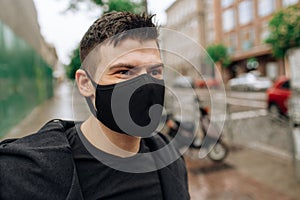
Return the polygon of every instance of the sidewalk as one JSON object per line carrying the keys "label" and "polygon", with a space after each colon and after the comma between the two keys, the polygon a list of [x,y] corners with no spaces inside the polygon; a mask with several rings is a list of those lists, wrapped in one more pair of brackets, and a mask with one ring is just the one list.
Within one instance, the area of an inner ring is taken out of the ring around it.
{"label": "sidewalk", "polygon": [[[189,180],[189,186],[192,200],[221,200],[225,199],[234,200],[294,200],[300,199],[300,184],[296,179],[293,173],[292,160],[286,159],[278,158],[247,147],[240,147],[230,152],[230,153],[224,164],[215,164],[206,159],[200,160],[193,160],[186,157]],[[89,115],[89,111],[85,102],[84,98],[81,97],[73,83],[69,82],[65,82],[56,86],[55,95],[53,98],[45,102],[36,108],[19,124],[9,131],[5,138],[12,138],[25,136],[38,130],[46,122],[54,118],[59,118],[73,120],[83,120]]]}
{"label": "sidewalk", "polygon": [[295,200],[300,199],[300,183],[295,179],[291,160],[286,160],[271,156],[256,150],[245,147],[239,147],[231,151],[225,163],[217,164],[213,163],[207,159],[199,160],[193,160],[188,157],[186,157],[189,179],[190,194],[191,194],[193,200],[222,200],[224,199],[237,200]]}

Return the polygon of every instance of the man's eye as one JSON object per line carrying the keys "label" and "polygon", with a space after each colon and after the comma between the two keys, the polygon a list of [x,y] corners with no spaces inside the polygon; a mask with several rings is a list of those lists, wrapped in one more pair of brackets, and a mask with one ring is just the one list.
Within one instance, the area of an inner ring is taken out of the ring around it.
{"label": "man's eye", "polygon": [[150,74],[155,76],[156,75],[160,75],[161,74],[161,70],[153,70],[150,72],[152,73]]}
{"label": "man's eye", "polygon": [[121,70],[116,73],[118,74],[127,75],[131,75],[132,73],[132,71],[128,70]]}

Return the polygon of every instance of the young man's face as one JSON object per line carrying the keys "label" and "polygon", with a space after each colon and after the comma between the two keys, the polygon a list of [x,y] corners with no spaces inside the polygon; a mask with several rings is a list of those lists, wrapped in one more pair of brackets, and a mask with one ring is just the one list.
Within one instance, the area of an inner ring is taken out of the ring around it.
{"label": "young man's face", "polygon": [[96,82],[101,85],[105,85],[114,84],[120,82],[125,81],[143,74],[148,74],[155,78],[159,79],[163,79],[163,64],[160,56],[160,52],[158,48],[157,44],[155,40],[148,40],[141,42],[139,40],[129,39],[125,39],[116,46],[112,44],[106,44],[101,46],[94,55],[100,55],[100,61],[97,65],[96,73],[94,77]]}
{"label": "young man's face", "polygon": [[[165,88],[163,78],[163,66],[156,40],[148,40],[141,42],[139,40],[125,39],[116,46],[112,44],[107,43],[97,47],[91,52],[90,52],[83,65],[89,67],[96,66],[95,73],[88,75],[85,71],[80,69],[76,73],[76,79],[80,93],[94,103],[95,110],[92,110],[96,117],[103,125],[116,132],[126,134],[137,137],[148,137],[155,131],[160,121],[163,108]],[[119,83],[116,87],[102,87],[105,85],[111,85]],[[96,88],[93,82],[95,82],[99,85]],[[128,81],[133,78],[137,78],[132,81]],[[149,74],[146,76],[141,76],[145,74]],[[93,65],[92,63],[98,63]]]}

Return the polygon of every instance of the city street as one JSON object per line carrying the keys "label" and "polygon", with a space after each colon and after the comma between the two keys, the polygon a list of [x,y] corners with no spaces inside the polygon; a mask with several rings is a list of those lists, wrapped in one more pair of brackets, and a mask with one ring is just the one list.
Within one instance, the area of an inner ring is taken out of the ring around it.
{"label": "city street", "polygon": [[191,160],[190,158],[186,158],[189,171],[189,183],[192,199],[199,200],[217,200],[221,199],[252,200],[276,200],[299,199],[299,182],[296,181],[294,176],[291,161],[283,159],[248,148],[240,147],[230,152],[229,156],[223,164],[215,164],[206,159],[202,160]]}
{"label": "city street", "polygon": [[[60,182],[61,178],[63,184],[56,184],[62,192],[53,192],[46,196],[51,199],[51,194],[65,194],[72,199],[83,198],[80,193],[81,188],[87,195],[99,195],[94,192],[100,188],[100,194],[126,199],[127,194],[136,198],[136,194],[161,196],[182,188],[170,183],[181,175],[175,176],[185,170],[172,159],[173,165],[169,165],[173,148],[163,148],[153,151],[150,145],[158,148],[161,146],[159,141],[148,140],[145,145],[139,145],[139,138],[122,137],[109,131],[109,129],[119,132],[130,128],[130,133],[145,133],[144,129],[138,129],[129,116],[144,125],[148,121],[148,110],[151,121],[161,120],[156,131],[166,134],[174,129],[173,134],[169,134],[171,142],[167,141],[168,145],[178,146],[186,163],[189,191],[192,200],[300,200],[300,0],[187,0],[150,1],[150,0],[88,0],[53,1],[53,0],[0,0],[0,142],[7,139],[21,138],[38,132],[37,141],[46,144],[46,151],[30,142],[37,137],[29,137],[23,140],[8,140],[12,144],[2,143],[0,187],[0,199],[16,199],[12,197],[5,198],[7,194],[17,195],[20,199],[28,199],[26,196],[35,195],[40,192],[44,199],[45,191],[49,193],[48,183]],[[127,167],[135,172],[140,171],[128,164],[141,155],[133,152],[149,151],[139,164],[149,163],[156,167],[168,165],[164,170],[174,173],[158,173],[149,179],[149,188],[143,188],[146,184],[139,185],[141,179],[127,178],[109,163],[113,163],[103,155],[110,154],[108,157],[135,155],[129,158]],[[81,86],[81,91],[87,95],[94,94],[96,88],[94,107],[100,112],[92,112],[103,124],[99,124],[95,118],[81,126],[83,135],[73,129],[64,130],[69,138],[57,139],[52,136],[49,142],[39,130],[52,119],[83,121],[92,115],[85,98],[80,95],[76,83],[71,80],[75,75]],[[72,187],[66,187],[68,180],[59,175],[72,172],[71,167],[59,171],[52,170],[64,166],[56,156],[63,156],[67,164],[69,157],[62,154],[66,146],[77,162],[74,172],[78,171],[78,176],[68,176]],[[108,182],[116,180],[113,184],[109,183],[109,191],[98,185],[99,180],[95,175],[100,171],[100,178],[106,179],[108,173]],[[136,92],[136,97],[130,95],[129,90],[145,82],[152,84]],[[95,158],[92,149],[101,156],[101,162],[117,170],[110,173],[111,169],[103,168]],[[129,98],[130,105],[127,113],[127,106],[118,102]],[[107,144],[104,135],[109,135],[109,140],[119,148]],[[161,105],[164,99],[163,117],[160,117]],[[154,79],[139,75],[145,72]],[[161,82],[164,82],[165,98],[163,99],[163,88]],[[160,150],[168,150],[168,153],[161,155]],[[80,142],[92,154],[86,153]],[[49,165],[47,157],[55,159]],[[111,187],[119,183],[125,187]],[[175,179],[165,179],[160,174]],[[15,155],[21,160],[10,159]],[[83,71],[75,73],[79,66]],[[174,122],[165,120],[174,117]],[[59,141],[69,142],[70,146]],[[183,142],[193,141],[191,145]],[[159,159],[152,154],[158,153]],[[13,178],[5,178],[5,174]],[[172,188],[166,192],[165,188]]]}
{"label": "city street", "polygon": [[[220,104],[226,104],[226,109],[221,111],[214,111],[218,114],[226,114],[226,118],[225,125],[223,129],[223,133],[228,140],[235,143],[245,145],[249,147],[258,148],[264,151],[268,151],[270,153],[276,154],[276,156],[281,156],[291,158],[292,149],[291,144],[291,139],[289,131],[289,123],[288,119],[284,118],[277,119],[271,118],[268,114],[265,92],[250,92],[230,91],[226,91],[226,96]],[[214,96],[216,96],[220,92],[213,90],[202,90],[196,90],[197,95],[203,100],[205,105],[210,105]],[[189,90],[185,90],[181,89],[181,96],[189,97],[183,93],[190,94]],[[212,117],[218,119],[218,116],[212,116]],[[215,100],[214,104],[218,104]]]}
{"label": "city street", "polygon": [[[230,108],[235,112],[229,112],[231,119],[226,121],[223,133],[226,140],[230,144],[231,150],[224,163],[214,163],[206,158],[202,159],[197,159],[186,154],[185,157],[188,169],[189,185],[190,193],[193,200],[243,199],[247,200],[255,199],[286,200],[299,199],[300,193],[299,189],[300,183],[295,179],[291,157],[291,151],[288,137],[288,126],[283,122],[278,123],[269,120],[265,108],[261,107],[238,106],[236,102],[252,101],[263,105],[264,101],[264,93],[256,93],[256,98],[252,95],[245,99],[243,94],[233,92],[228,98],[236,103]],[[53,118],[73,119],[82,120],[86,118],[89,112],[84,100],[78,93],[75,86],[72,82],[64,82],[57,85],[54,97],[39,106],[7,134],[5,138],[20,137],[32,133],[39,129],[44,123]],[[193,101],[193,96],[188,89],[179,89],[179,93],[186,105],[182,108],[188,110],[194,108],[188,103]],[[208,99],[209,93],[204,91],[196,91],[197,94],[201,93],[203,100]]]}
{"label": "city street", "polygon": [[[226,96],[220,104],[226,104],[226,110],[217,110],[216,113],[222,115],[226,112],[226,119],[222,134],[233,148],[224,164],[215,164],[207,159],[201,160],[194,160],[187,157],[187,161],[189,169],[190,186],[192,199],[299,199],[300,192],[298,192],[299,184],[296,179],[292,162],[292,146],[291,137],[289,131],[289,123],[287,119],[272,119],[268,115],[265,92],[250,92],[226,91]],[[204,105],[211,105],[212,99],[218,95],[219,91],[212,90],[196,89],[196,93]],[[182,88],[175,88],[175,92],[181,97],[183,102],[192,102],[194,97],[190,89]],[[188,109],[188,105],[181,108]],[[223,96],[222,92],[218,96]],[[215,100],[214,104],[219,104]]]}

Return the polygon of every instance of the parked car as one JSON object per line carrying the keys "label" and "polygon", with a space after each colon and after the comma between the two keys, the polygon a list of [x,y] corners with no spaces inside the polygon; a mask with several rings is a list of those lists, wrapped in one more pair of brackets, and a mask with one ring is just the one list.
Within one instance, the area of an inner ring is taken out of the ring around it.
{"label": "parked car", "polygon": [[280,77],[280,78],[276,80],[272,87],[270,88],[266,91],[267,97],[268,108],[270,115],[274,117],[287,116],[288,112],[288,102],[291,95],[290,82],[290,80],[286,77]]}
{"label": "parked car", "polygon": [[205,88],[215,88],[219,86],[220,85],[219,81],[212,77],[203,77],[203,78],[199,80],[195,80],[194,85],[196,86],[194,87]]}
{"label": "parked car", "polygon": [[229,80],[228,83],[229,88],[233,90],[241,90],[248,91],[246,90],[257,91],[262,91],[267,89],[271,87],[272,86],[272,82],[269,78],[265,77],[261,77],[255,74],[255,73],[250,72],[248,73],[242,74],[235,78]]}
{"label": "parked car", "polygon": [[192,77],[188,76],[179,76],[175,78],[172,85],[174,86],[172,87],[188,88],[194,87],[194,83]]}

